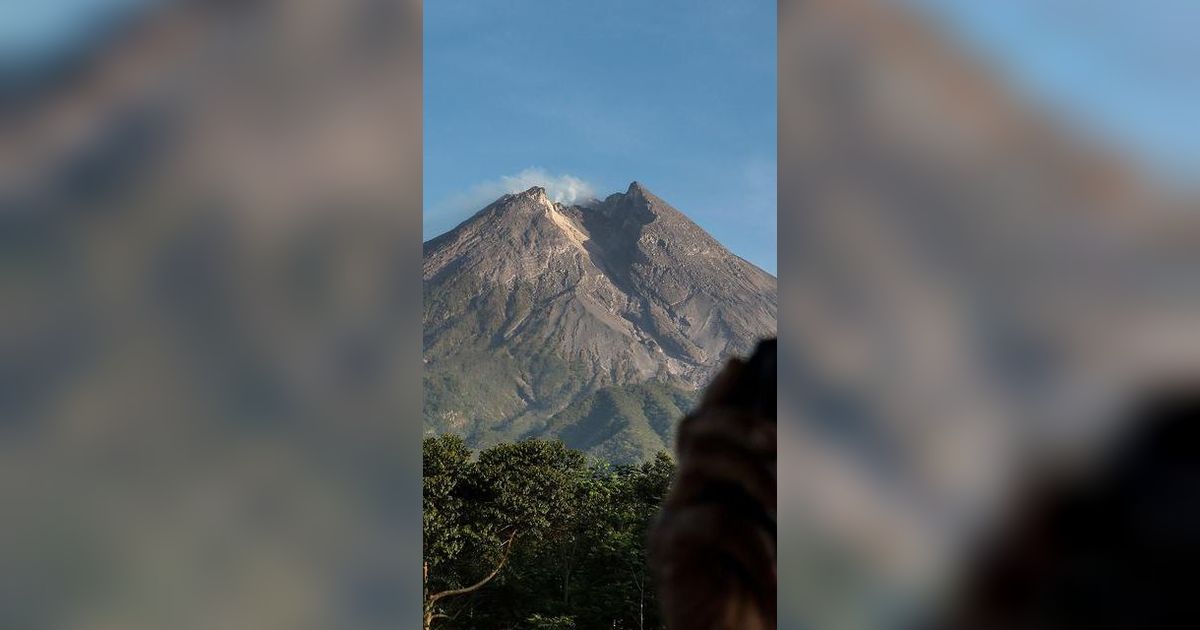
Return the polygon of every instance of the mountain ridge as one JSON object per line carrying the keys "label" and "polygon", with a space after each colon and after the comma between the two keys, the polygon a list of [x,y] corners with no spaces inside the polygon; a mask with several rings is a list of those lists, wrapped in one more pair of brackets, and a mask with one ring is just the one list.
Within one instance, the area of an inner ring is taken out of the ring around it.
{"label": "mountain ridge", "polygon": [[[595,434],[550,421],[567,409],[592,409],[588,398],[611,388],[649,385],[673,388],[666,398],[657,390],[621,391],[622,408],[631,409],[630,397],[654,401],[656,408],[671,408],[703,386],[727,357],[747,353],[758,339],[775,334],[776,278],[734,254],[678,210],[635,181],[624,191],[587,204],[566,205],[552,201],[540,186],[502,196],[448,232],[423,243],[426,432],[456,431],[478,445],[527,436],[563,436]],[[642,430],[634,448],[614,449],[590,442],[570,445],[595,452],[622,452],[631,460],[666,446],[672,429],[659,423],[652,441]],[[639,432],[628,417],[626,421],[624,436]]]}

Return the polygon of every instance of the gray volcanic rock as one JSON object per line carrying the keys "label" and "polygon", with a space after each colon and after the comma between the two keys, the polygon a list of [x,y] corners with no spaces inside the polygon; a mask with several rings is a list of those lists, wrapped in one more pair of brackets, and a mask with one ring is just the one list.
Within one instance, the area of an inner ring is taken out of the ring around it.
{"label": "gray volcanic rock", "polygon": [[[477,445],[526,436],[593,436],[573,446],[632,460],[664,447],[673,429],[671,423],[644,421],[645,409],[675,409],[708,380],[728,356],[747,353],[758,339],[775,334],[776,278],[733,254],[677,210],[635,182],[626,191],[589,205],[566,206],[551,201],[540,187],[504,196],[449,232],[424,244],[424,298],[425,423],[427,432],[459,431]],[[563,413],[611,427],[603,432],[549,421]],[[601,445],[610,440],[626,441],[628,449]],[[603,405],[589,399],[604,390]]]}

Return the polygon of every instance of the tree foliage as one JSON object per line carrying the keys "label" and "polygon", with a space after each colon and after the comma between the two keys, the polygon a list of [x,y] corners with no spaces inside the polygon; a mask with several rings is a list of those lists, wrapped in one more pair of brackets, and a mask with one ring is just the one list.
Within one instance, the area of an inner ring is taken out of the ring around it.
{"label": "tree foliage", "polygon": [[592,460],[556,441],[534,440],[504,443],[473,454],[458,436],[444,435],[424,440],[424,542],[426,623],[438,628],[571,628],[575,629],[662,628],[658,607],[646,562],[645,543],[647,532],[669,487],[676,466],[665,452],[640,465],[615,466]]}

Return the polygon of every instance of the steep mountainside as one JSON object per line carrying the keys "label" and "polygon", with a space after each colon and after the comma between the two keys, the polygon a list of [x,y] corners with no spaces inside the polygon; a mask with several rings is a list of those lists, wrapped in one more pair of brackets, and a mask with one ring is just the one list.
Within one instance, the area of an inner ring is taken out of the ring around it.
{"label": "steep mountainside", "polygon": [[532,435],[555,435],[574,446],[623,460],[635,460],[665,446],[675,418],[726,357],[748,352],[759,338],[775,334],[776,279],[732,253],[678,211],[634,181],[627,190],[590,205],[568,206],[552,202],[540,187],[502,197],[453,230],[424,244],[424,303],[425,419],[427,432],[458,431],[477,444]]}

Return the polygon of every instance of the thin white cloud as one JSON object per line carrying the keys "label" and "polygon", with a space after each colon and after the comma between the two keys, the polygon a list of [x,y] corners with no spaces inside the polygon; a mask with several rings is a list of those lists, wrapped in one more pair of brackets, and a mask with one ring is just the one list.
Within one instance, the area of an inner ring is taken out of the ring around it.
{"label": "thin white cloud", "polygon": [[514,174],[501,176],[495,179],[483,181],[463,192],[452,195],[425,212],[426,237],[439,234],[505,194],[521,192],[535,186],[543,187],[550,198],[559,203],[568,204],[582,203],[595,198],[595,187],[587,181],[570,174],[553,174],[542,168],[531,167]]}

